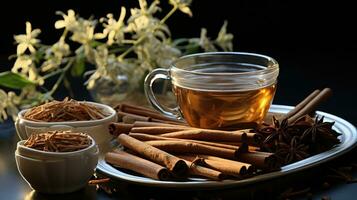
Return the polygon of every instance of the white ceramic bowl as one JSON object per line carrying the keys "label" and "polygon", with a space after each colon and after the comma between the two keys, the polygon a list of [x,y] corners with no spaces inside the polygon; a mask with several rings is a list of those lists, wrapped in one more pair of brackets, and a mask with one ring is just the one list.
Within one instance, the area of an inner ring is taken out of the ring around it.
{"label": "white ceramic bowl", "polygon": [[89,147],[81,150],[70,152],[47,152],[30,148],[23,145],[24,140],[18,142],[15,156],[17,167],[21,175],[34,190],[45,193],[66,193],[78,190],[86,186],[96,167],[98,159],[99,150],[94,140],[91,137],[92,143]]}
{"label": "white ceramic bowl", "polygon": [[93,137],[96,142],[99,146],[107,146],[112,138],[112,136],[110,135],[108,127],[111,122],[116,122],[117,118],[117,115],[115,110],[109,106],[103,104],[92,102],[88,102],[84,102],[95,106],[104,109],[105,112],[109,113],[109,116],[105,117],[106,118],[96,120],[80,121],[56,122],[40,122],[32,121],[24,119],[23,115],[28,109],[19,112],[17,120],[15,121],[15,125],[18,136],[23,140],[27,139],[31,134],[45,132],[52,130],[71,130],[74,132],[81,132],[86,133],[92,137]]}

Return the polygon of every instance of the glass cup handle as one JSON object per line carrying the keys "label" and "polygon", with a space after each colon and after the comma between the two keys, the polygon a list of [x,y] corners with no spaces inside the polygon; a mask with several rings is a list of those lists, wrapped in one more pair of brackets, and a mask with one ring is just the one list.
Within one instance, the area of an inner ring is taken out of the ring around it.
{"label": "glass cup handle", "polygon": [[166,106],[161,105],[158,101],[154,94],[152,87],[153,83],[158,79],[162,79],[169,80],[171,79],[170,74],[170,70],[168,69],[159,68],[152,71],[146,76],[144,84],[145,95],[152,106],[157,110],[166,116],[173,119],[182,119],[177,105],[175,108],[170,108]]}

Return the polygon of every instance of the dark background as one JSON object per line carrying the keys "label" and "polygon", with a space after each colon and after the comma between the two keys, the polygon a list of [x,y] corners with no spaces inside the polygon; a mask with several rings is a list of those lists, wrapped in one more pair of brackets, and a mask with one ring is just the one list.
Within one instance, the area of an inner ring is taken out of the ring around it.
{"label": "dark background", "polygon": [[[356,27],[357,12],[352,9],[355,7],[342,1],[328,1],[312,4],[311,2],[297,1],[292,2],[267,0],[260,1],[256,0],[222,0],[218,1],[200,0],[194,0],[191,8],[194,15],[192,19],[183,14],[177,13],[168,21],[173,37],[199,37],[201,27],[207,27],[208,35],[214,38],[226,18],[229,22],[228,30],[235,35],[234,43],[235,51],[242,51],[260,53],[271,56],[279,62],[281,70],[279,78],[278,89],[274,102],[276,104],[294,105],[315,89],[326,87],[332,88],[334,92],[333,97],[323,104],[320,109],[342,117],[357,125],[357,116],[355,104],[356,100],[356,87],[355,58],[357,54],[356,38],[357,34]],[[54,42],[61,32],[54,29],[54,22],[61,17],[55,15],[55,11],[60,10],[64,11],[71,8],[85,18],[93,15],[97,18],[104,16],[109,12],[113,12],[117,18],[122,5],[128,7],[139,4],[133,0],[120,1],[114,0],[90,1],[86,0],[28,0],[26,1],[3,1],[0,10],[0,56],[1,71],[8,70],[14,61],[7,61],[8,56],[16,52],[16,48],[13,44],[13,34],[25,33],[25,21],[31,21],[34,28],[40,28],[42,32],[40,37],[43,42]],[[161,0],[164,15],[170,8],[166,0]]]}

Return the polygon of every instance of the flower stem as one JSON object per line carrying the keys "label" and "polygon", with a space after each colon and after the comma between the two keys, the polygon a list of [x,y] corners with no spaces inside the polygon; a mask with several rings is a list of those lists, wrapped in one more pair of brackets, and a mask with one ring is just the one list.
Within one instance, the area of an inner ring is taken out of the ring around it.
{"label": "flower stem", "polygon": [[60,41],[64,41],[68,33],[68,29],[66,28],[65,28],[60,38]]}
{"label": "flower stem", "polygon": [[162,19],[161,19],[160,23],[161,25],[165,23],[166,22],[168,18],[172,16],[172,13],[173,15],[178,8],[177,4],[176,6],[175,4],[173,7],[167,15]]}
{"label": "flower stem", "polygon": [[133,51],[136,46],[146,39],[146,35],[142,36],[129,48],[118,57],[118,61],[122,61],[124,58],[126,56]]}
{"label": "flower stem", "polygon": [[[143,35],[129,48],[124,52],[117,58],[119,62],[123,60],[125,57],[126,56],[133,51],[136,46],[146,39],[147,36],[145,35]],[[167,13],[165,17],[160,20],[159,25],[161,25],[165,23],[168,19],[168,18],[172,16],[178,8],[177,4],[176,6],[175,4],[172,9]],[[156,30],[158,26],[157,26],[152,30],[154,31]]]}
{"label": "flower stem", "polygon": [[54,84],[52,88],[49,92],[49,94],[51,97],[54,93],[56,91],[63,80],[65,75],[68,70],[72,65],[74,61],[74,58],[71,58],[66,65],[62,70],[62,74],[60,76],[57,80],[55,84]]}
{"label": "flower stem", "polygon": [[63,73],[63,69],[59,69],[43,76],[44,81],[45,80],[56,75],[61,73],[62,71]]}

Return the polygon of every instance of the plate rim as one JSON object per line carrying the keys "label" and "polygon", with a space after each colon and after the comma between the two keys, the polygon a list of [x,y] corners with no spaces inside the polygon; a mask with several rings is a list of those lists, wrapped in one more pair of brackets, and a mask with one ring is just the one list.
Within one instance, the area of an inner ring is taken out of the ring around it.
{"label": "plate rim", "polygon": [[[342,143],[329,150],[294,163],[282,167],[281,170],[255,176],[246,179],[240,180],[207,181],[202,182],[198,181],[177,182],[175,181],[162,181],[134,175],[126,173],[118,169],[113,167],[105,162],[102,155],[100,156],[96,170],[109,176],[116,179],[121,180],[135,184],[142,185],[165,188],[190,188],[194,187],[195,189],[202,188],[208,189],[214,187],[215,189],[223,187],[230,187],[241,186],[275,178],[307,169],[326,162],[347,152],[357,145],[357,130],[351,123],[340,117],[323,111],[317,111],[317,115],[323,115],[327,121],[333,120],[335,123],[334,128],[342,130],[342,137],[345,137]],[[285,113],[294,108],[293,106],[272,104],[269,110],[270,112]],[[343,131],[347,130],[347,132]]]}

